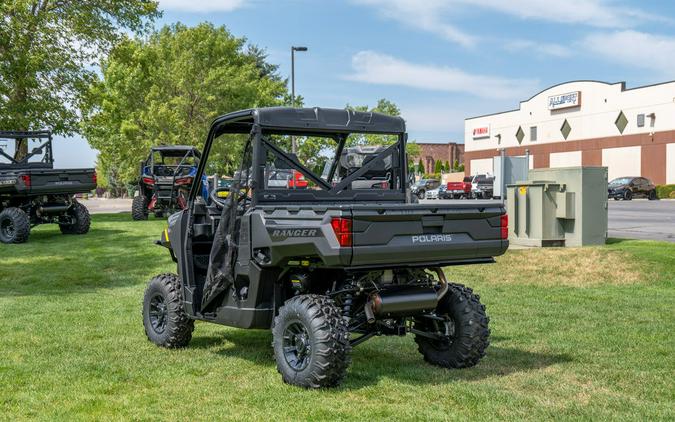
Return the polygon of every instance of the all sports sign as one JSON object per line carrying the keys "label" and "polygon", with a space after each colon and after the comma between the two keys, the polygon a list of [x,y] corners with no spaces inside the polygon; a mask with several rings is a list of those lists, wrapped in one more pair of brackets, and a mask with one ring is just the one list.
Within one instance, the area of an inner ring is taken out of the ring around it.
{"label": "all sports sign", "polygon": [[581,105],[581,93],[582,92],[578,91],[571,92],[562,94],[548,97],[548,110],[557,110],[569,108],[577,107]]}

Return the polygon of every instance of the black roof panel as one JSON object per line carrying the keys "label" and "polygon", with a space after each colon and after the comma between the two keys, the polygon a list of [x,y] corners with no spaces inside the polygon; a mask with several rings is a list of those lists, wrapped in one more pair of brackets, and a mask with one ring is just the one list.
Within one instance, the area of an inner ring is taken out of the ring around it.
{"label": "black roof panel", "polygon": [[314,108],[270,107],[244,110],[231,113],[218,117],[213,124],[217,135],[224,133],[248,133],[253,124],[258,124],[263,128],[295,131],[316,132],[372,133],[405,133],[405,121],[400,117],[370,112],[362,112],[342,109]]}

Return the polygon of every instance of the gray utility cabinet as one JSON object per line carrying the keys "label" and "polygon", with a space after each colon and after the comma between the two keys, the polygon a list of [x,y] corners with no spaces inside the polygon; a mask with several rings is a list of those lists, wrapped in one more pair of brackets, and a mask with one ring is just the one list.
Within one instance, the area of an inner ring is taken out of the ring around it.
{"label": "gray utility cabinet", "polygon": [[[504,157],[504,180],[502,180],[502,156],[496,156],[493,160],[493,173],[494,177],[493,192],[493,196],[496,197],[502,198],[502,192],[507,185],[516,183],[518,181],[527,180],[528,176],[529,160],[527,156],[508,157],[509,156]],[[507,191],[507,198],[508,196],[508,189]]]}
{"label": "gray utility cabinet", "polygon": [[605,244],[608,224],[607,211],[607,167],[567,167],[530,170],[527,181],[519,182],[507,186],[508,194],[507,211],[509,215],[509,235],[511,243],[528,246],[579,246]]}

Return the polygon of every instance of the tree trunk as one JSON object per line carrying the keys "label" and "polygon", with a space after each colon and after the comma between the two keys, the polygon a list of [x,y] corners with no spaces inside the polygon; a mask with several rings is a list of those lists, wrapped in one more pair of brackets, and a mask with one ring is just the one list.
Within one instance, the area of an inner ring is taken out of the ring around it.
{"label": "tree trunk", "polygon": [[22,138],[18,139],[16,139],[15,144],[14,160],[19,161],[25,158],[28,154],[28,139]]}

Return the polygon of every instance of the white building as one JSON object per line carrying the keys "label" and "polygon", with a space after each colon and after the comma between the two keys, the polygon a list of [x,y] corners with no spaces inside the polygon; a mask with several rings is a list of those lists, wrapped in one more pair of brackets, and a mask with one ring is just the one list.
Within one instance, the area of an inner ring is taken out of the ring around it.
{"label": "white building", "polygon": [[465,168],[467,174],[492,173],[492,161],[502,147],[509,156],[523,156],[530,150],[530,168],[578,166],[608,166],[609,180],[622,176],[644,176],[659,184],[675,184],[675,81],[636,88],[627,89],[624,83],[608,83],[593,81],[573,81],[553,86],[520,103],[520,107],[515,110],[465,119]]}

